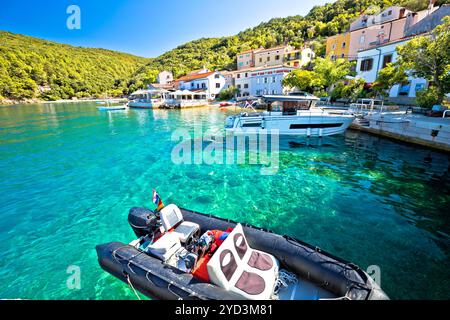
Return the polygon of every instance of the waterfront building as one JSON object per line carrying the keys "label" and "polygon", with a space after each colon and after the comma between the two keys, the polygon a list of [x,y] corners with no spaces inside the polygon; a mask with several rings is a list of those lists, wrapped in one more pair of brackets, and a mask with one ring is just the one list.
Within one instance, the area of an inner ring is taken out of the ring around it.
{"label": "waterfront building", "polygon": [[227,89],[231,87],[235,87],[235,75],[237,71],[230,71],[226,70],[224,71],[220,71],[220,72],[225,78],[225,84],[224,89]]}
{"label": "waterfront building", "polygon": [[237,69],[239,70],[248,68],[255,67],[255,53],[263,49],[251,49],[253,50],[249,50],[239,53],[237,56]]}
{"label": "waterfront building", "polygon": [[350,42],[350,31],[342,34],[338,34],[334,36],[328,37],[326,41],[326,56],[330,56],[332,60],[339,58],[343,58],[348,59],[349,54]]}
{"label": "waterfront building", "polygon": [[201,92],[206,94],[207,99],[215,99],[218,94],[224,89],[226,82],[225,77],[220,73],[216,71],[205,71],[208,69],[201,69],[190,73],[187,75],[177,79],[178,85],[178,90],[189,90],[195,92]]}
{"label": "waterfront building", "polygon": [[283,60],[284,62],[287,66],[291,66],[295,68],[300,68],[306,65],[314,59],[315,55],[314,51],[310,48],[306,47],[301,49],[295,50],[286,51],[284,54]]}
{"label": "waterfront building", "polygon": [[268,94],[276,95],[283,93],[283,88],[282,81],[290,71],[294,70],[294,67],[281,64],[276,66],[266,67],[257,67],[239,70],[235,75],[235,81],[236,87],[241,91],[237,95],[238,98],[253,97]]}
{"label": "waterfront building", "polygon": [[170,72],[165,70],[161,72],[160,72],[157,77],[157,83],[163,85],[171,84],[172,83],[174,79],[173,78],[173,74]]}
{"label": "waterfront building", "polygon": [[[403,45],[412,38],[405,40],[400,40],[396,42],[392,42],[373,48],[358,52],[356,69],[358,78],[362,78],[369,84],[373,83],[377,78],[380,70],[384,68],[389,63],[393,63],[398,59],[397,47]],[[389,100],[401,104],[405,104],[412,103],[416,96],[417,92],[426,88],[428,84],[426,79],[420,78],[409,77],[407,83],[394,85],[389,92]]]}
{"label": "waterfront building", "polygon": [[442,24],[442,19],[446,16],[450,16],[450,5],[447,4],[440,7],[430,7],[426,10],[411,14],[405,28],[405,37],[416,36],[422,34],[427,33],[433,30],[438,25]]}
{"label": "waterfront building", "polygon": [[370,16],[364,15],[352,23],[350,27],[350,42],[348,54],[348,60],[356,60],[359,51],[370,49],[390,42],[394,42],[404,37],[404,33],[407,17],[407,15],[410,11],[404,8],[392,6],[377,15]]}
{"label": "waterfront building", "polygon": [[[442,18],[450,14],[450,5],[445,5],[439,8],[429,8],[428,13],[420,12],[415,14],[411,14],[408,19],[416,19],[409,24],[405,31],[405,36],[395,41],[391,41],[375,47],[364,50],[360,50],[357,54],[357,66],[356,64],[357,77],[362,78],[369,84],[375,82],[381,69],[383,69],[388,63],[397,61],[397,47],[403,45],[416,36],[426,34],[430,32],[437,26],[442,24]],[[410,77],[406,83],[394,85],[390,90],[389,95],[389,100],[401,104],[413,103],[418,91],[425,89],[428,85],[427,79]],[[420,21],[416,16],[421,14]]]}
{"label": "waterfront building", "polygon": [[291,46],[279,46],[267,49],[262,49],[258,50],[255,54],[255,62],[254,67],[266,67],[277,66],[284,63],[284,57],[286,52],[292,52],[295,48]]}
{"label": "waterfront building", "polygon": [[293,46],[287,45],[265,49],[261,48],[242,52],[237,55],[237,70],[243,70],[255,67],[268,67],[277,66],[283,64],[297,68],[302,67],[310,62],[315,57],[315,53],[311,48],[307,47],[300,49],[295,49]]}

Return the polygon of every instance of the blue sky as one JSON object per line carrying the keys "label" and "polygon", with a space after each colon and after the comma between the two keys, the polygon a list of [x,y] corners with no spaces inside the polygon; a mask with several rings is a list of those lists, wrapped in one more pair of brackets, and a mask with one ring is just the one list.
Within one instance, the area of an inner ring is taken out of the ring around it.
{"label": "blue sky", "polygon": [[[0,29],[78,46],[99,47],[126,52],[146,57],[155,57],[185,42],[203,37],[210,37],[234,35],[247,28],[255,26],[274,17],[282,17],[299,14],[306,15],[313,6],[333,1],[331,0],[186,0],[82,0],[49,0],[45,1],[20,0],[16,1],[2,1],[0,12]],[[81,11],[81,30],[69,30],[66,26],[66,21],[69,16],[66,12],[67,7],[73,4],[79,6]]]}

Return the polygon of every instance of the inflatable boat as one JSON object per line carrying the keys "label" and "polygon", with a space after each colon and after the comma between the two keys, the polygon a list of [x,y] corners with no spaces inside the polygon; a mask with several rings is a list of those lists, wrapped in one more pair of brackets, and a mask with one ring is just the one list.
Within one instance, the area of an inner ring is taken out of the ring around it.
{"label": "inflatable boat", "polygon": [[367,273],[354,264],[343,260],[308,244],[288,236],[283,236],[261,228],[180,208],[172,204],[158,211],[154,211],[144,208],[131,208],[128,219],[137,239],[128,244],[113,242],[96,246],[99,264],[103,269],[127,284],[134,290],[154,299],[191,299],[238,300],[242,299],[261,300],[373,300],[389,299],[386,295]]}

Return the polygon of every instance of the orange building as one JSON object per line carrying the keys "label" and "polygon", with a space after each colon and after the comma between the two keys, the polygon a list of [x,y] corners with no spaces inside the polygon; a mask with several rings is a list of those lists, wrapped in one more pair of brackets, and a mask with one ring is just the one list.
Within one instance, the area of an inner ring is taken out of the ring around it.
{"label": "orange building", "polygon": [[338,58],[343,58],[348,59],[350,46],[350,34],[351,33],[347,32],[346,33],[340,34],[333,36],[327,38],[326,45],[326,55],[332,57],[330,58],[334,60]]}

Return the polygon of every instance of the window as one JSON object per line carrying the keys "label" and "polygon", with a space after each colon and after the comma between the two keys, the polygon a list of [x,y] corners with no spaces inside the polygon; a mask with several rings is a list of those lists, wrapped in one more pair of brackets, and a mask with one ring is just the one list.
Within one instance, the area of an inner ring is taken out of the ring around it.
{"label": "window", "polygon": [[373,63],[373,58],[368,58],[370,59],[363,59],[361,62],[360,71],[370,71],[372,69]]}
{"label": "window", "polygon": [[248,89],[249,86],[247,82],[245,85],[244,83],[244,88],[247,89]]}
{"label": "window", "polygon": [[262,63],[263,60],[261,56],[259,59],[260,64],[261,63]]}
{"label": "window", "polygon": [[215,74],[215,79],[219,79],[220,77],[220,75],[219,74]]}
{"label": "window", "polygon": [[270,56],[267,57],[267,62],[271,61],[270,60]]}
{"label": "window", "polygon": [[391,15],[392,14],[392,10],[389,10],[387,14],[387,15]]}
{"label": "window", "polygon": [[392,62],[392,54],[387,54],[389,55],[385,55],[383,58],[382,68],[384,68],[388,65],[387,64]]}
{"label": "window", "polygon": [[237,74],[237,78],[239,79],[241,75],[239,74]]}
{"label": "window", "polygon": [[417,92],[425,89],[425,84],[423,83],[417,83],[415,86],[415,91]]}
{"label": "window", "polygon": [[365,42],[365,35],[361,35],[359,42],[360,44],[364,44]]}
{"label": "window", "polygon": [[272,94],[275,95],[276,94],[276,90],[272,90]]}
{"label": "window", "polygon": [[336,49],[336,45],[337,44],[333,43],[332,48],[333,50]]}
{"label": "window", "polygon": [[276,82],[276,78],[277,77],[273,76],[272,81],[274,84]]}
{"label": "window", "polygon": [[343,42],[342,44],[342,48],[345,48],[346,46],[346,42]]}
{"label": "window", "polygon": [[193,83],[191,83],[191,88],[194,88],[195,84]]}
{"label": "window", "polygon": [[341,55],[341,58],[344,58],[345,56],[345,54],[343,52]]}
{"label": "window", "polygon": [[245,77],[247,78],[248,77],[248,73],[245,73]]}
{"label": "window", "polygon": [[241,89],[241,85],[239,83],[237,86],[238,89]]}
{"label": "window", "polygon": [[220,83],[216,83],[216,88],[220,88]]}
{"label": "window", "polygon": [[411,84],[409,81],[408,83],[401,85],[399,89],[398,95],[401,96],[408,96],[409,94]]}
{"label": "window", "polygon": [[280,56],[278,55],[276,55],[275,58],[275,60],[280,60]]}
{"label": "window", "polygon": [[268,79],[266,76],[264,79],[264,83],[267,84],[268,83]]}

